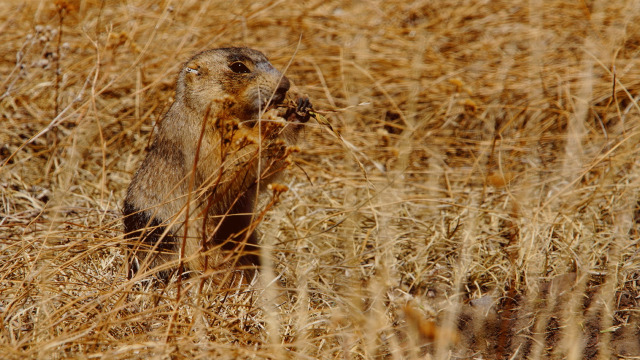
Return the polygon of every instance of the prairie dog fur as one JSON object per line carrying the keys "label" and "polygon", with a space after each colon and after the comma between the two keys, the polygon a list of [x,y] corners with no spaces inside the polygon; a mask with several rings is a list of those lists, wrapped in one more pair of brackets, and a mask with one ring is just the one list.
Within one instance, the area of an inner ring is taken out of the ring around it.
{"label": "prairie dog fur", "polygon": [[290,81],[271,65],[261,52],[247,48],[222,48],[200,52],[182,66],[177,80],[175,101],[159,123],[152,145],[129,185],[123,208],[125,235],[130,241],[131,258],[129,276],[139,271],[157,268],[157,274],[166,279],[182,259],[186,271],[214,270],[214,277],[221,277],[234,268],[254,269],[259,263],[257,240],[253,232],[257,218],[254,207],[258,192],[265,189],[287,165],[302,123],[308,120],[311,106],[307,99],[299,99],[297,108],[287,110],[283,117],[275,116],[275,108],[265,115],[264,111],[282,103],[290,87]]}

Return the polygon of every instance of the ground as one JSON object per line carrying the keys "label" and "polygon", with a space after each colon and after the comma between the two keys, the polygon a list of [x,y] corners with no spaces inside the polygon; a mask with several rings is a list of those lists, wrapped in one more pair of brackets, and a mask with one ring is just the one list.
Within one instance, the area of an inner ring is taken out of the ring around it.
{"label": "ground", "polygon": [[[0,9],[0,175],[0,350],[6,359],[108,358],[113,359],[247,358],[436,359],[636,359],[640,357],[640,234],[638,202],[640,189],[640,7],[632,0],[430,1],[215,1],[4,1]],[[127,280],[121,208],[127,185],[144,156],[155,126],[171,103],[179,65],[200,50],[233,45],[248,46],[264,52],[313,103],[335,130],[312,120],[306,126],[300,152],[281,182],[289,188],[259,227],[266,266],[252,287],[228,288],[201,278],[174,279],[168,283]]]}

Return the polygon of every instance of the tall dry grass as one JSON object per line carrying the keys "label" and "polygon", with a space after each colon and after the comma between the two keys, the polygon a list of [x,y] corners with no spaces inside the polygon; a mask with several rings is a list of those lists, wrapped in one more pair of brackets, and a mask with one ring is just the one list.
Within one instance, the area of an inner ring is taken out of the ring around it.
{"label": "tall dry grass", "polygon": [[[640,8],[633,0],[428,1],[306,2],[200,1],[3,1],[0,7],[0,293],[0,352],[6,359],[105,358],[272,358],[413,359],[420,358],[599,359],[640,357],[640,261],[639,232]],[[128,182],[143,157],[155,125],[171,102],[179,64],[200,50],[228,45],[244,45],[264,51],[280,70],[294,57],[286,75],[326,114],[343,141],[318,124],[308,124],[300,154],[285,180],[289,190],[260,226],[264,251],[271,260],[254,287],[233,289],[195,281],[162,283],[127,280],[120,209]]]}

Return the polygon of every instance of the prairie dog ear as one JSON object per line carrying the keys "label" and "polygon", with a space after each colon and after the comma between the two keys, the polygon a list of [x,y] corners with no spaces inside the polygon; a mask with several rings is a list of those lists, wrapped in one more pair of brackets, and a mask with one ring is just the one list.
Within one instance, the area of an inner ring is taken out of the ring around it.
{"label": "prairie dog ear", "polygon": [[201,69],[200,65],[194,62],[193,62],[186,65],[185,70],[187,74],[192,74],[197,76],[201,75],[201,73],[200,69]]}

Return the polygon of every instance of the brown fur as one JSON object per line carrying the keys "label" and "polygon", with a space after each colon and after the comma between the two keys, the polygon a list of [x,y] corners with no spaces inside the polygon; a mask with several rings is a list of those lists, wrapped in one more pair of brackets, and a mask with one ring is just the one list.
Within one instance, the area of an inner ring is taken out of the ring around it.
{"label": "brown fur", "polygon": [[196,271],[211,269],[223,275],[233,268],[251,269],[258,265],[258,246],[253,230],[255,226],[254,205],[258,191],[264,189],[287,164],[287,158],[296,139],[300,120],[293,117],[291,122],[262,120],[261,113],[267,105],[281,102],[289,88],[289,80],[271,65],[262,53],[248,48],[225,48],[206,51],[198,54],[185,63],[179,74],[176,90],[176,99],[160,123],[152,146],[129,186],[123,209],[126,237],[136,241],[131,244],[132,262],[130,273],[157,267],[164,278],[177,266],[181,249],[185,270]]}

